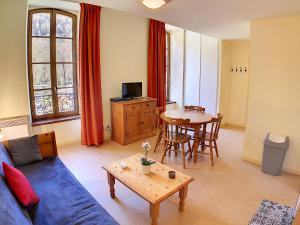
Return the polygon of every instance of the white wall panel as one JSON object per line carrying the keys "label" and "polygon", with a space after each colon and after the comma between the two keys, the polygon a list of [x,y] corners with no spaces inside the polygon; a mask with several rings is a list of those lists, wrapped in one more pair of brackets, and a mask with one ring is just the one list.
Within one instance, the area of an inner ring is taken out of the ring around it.
{"label": "white wall panel", "polygon": [[217,113],[218,103],[218,78],[219,56],[219,40],[203,35],[201,35],[201,71],[200,94],[200,105],[205,107],[207,112],[214,115]]}
{"label": "white wall panel", "polygon": [[199,105],[200,103],[200,45],[201,37],[199,33],[197,33],[189,31],[185,31],[185,54],[184,87],[184,105]]}

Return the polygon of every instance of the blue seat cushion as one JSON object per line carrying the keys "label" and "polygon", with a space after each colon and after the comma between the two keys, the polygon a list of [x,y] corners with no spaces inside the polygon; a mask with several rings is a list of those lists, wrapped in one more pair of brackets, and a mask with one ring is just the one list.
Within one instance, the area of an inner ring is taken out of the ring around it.
{"label": "blue seat cushion", "polygon": [[4,179],[1,175],[0,178],[0,224],[7,225],[32,225],[29,215],[25,208],[19,205],[19,204],[11,192]]}
{"label": "blue seat cushion", "polygon": [[30,182],[40,199],[40,201],[36,208],[35,214],[32,220],[34,225],[99,225],[118,225],[118,224],[89,193],[76,179],[61,161],[58,157],[51,157],[38,162],[17,167],[23,172]]}
{"label": "blue seat cushion", "polygon": [[5,175],[3,173],[2,162],[6,162],[8,164],[13,166],[13,164],[8,153],[6,149],[3,145],[3,144],[0,143],[0,174],[1,176]]}

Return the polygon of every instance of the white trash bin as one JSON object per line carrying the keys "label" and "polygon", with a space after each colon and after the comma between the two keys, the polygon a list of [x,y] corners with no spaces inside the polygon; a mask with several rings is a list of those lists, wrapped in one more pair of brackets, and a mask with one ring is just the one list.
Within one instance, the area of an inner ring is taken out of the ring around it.
{"label": "white trash bin", "polygon": [[280,174],[287,149],[288,151],[289,145],[289,139],[287,136],[283,136],[276,134],[269,133],[266,137],[264,141],[264,147],[262,163],[262,172],[277,176]]}

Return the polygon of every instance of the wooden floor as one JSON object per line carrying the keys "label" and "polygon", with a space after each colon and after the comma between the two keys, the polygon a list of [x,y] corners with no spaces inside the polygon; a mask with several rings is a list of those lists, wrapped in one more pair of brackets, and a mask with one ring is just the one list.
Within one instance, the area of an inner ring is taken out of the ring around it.
{"label": "wooden floor", "polygon": [[[181,213],[178,209],[179,197],[175,194],[161,204],[159,220],[159,224],[164,225],[197,225],[247,225],[263,199],[273,200],[294,207],[296,203],[300,188],[300,177],[288,174],[276,177],[261,173],[260,167],[245,162],[241,160],[244,137],[244,131],[233,127],[220,130],[219,148],[220,158],[216,159],[214,168],[210,166],[209,156],[203,154],[196,165],[192,162],[187,163],[187,169],[183,170],[181,166],[181,158],[167,157],[165,163],[177,170],[183,171],[188,175],[194,177],[195,181],[190,184],[186,203],[185,212]],[[116,199],[112,200],[109,195],[109,190],[105,171],[101,168],[103,164],[128,156],[134,153],[141,152],[140,142],[125,146],[120,145],[113,141],[109,141],[98,147],[86,147],[75,144],[59,148],[59,156],[76,177],[107,211],[122,225],[150,225],[149,204],[121,184],[116,181]],[[162,153],[160,147],[156,153],[150,153],[152,158],[159,160]],[[156,138],[149,138],[150,143],[154,146]]]}

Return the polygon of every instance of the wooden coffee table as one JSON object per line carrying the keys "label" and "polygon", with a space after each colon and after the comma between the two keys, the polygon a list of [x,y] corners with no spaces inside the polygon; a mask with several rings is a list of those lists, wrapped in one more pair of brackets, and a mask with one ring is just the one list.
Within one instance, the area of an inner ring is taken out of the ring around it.
{"label": "wooden coffee table", "polygon": [[[115,198],[115,188],[114,190],[115,178],[122,183],[141,197],[150,203],[150,215],[152,219],[152,225],[157,225],[157,222],[159,214],[160,203],[179,190],[179,196],[180,200],[179,205],[179,211],[184,212],[185,199],[187,196],[188,184],[194,180],[194,179],[181,173],[176,170],[176,178],[171,180],[168,176],[168,171],[173,170],[173,169],[169,167],[158,162],[152,165],[151,171],[153,171],[148,175],[144,175],[142,171],[142,167],[140,163],[140,159],[144,156],[141,154],[136,154],[127,158],[116,161],[110,164],[102,167],[107,171],[108,183],[110,187],[110,194],[111,198]],[[119,162],[127,162],[127,169],[122,169]]]}

